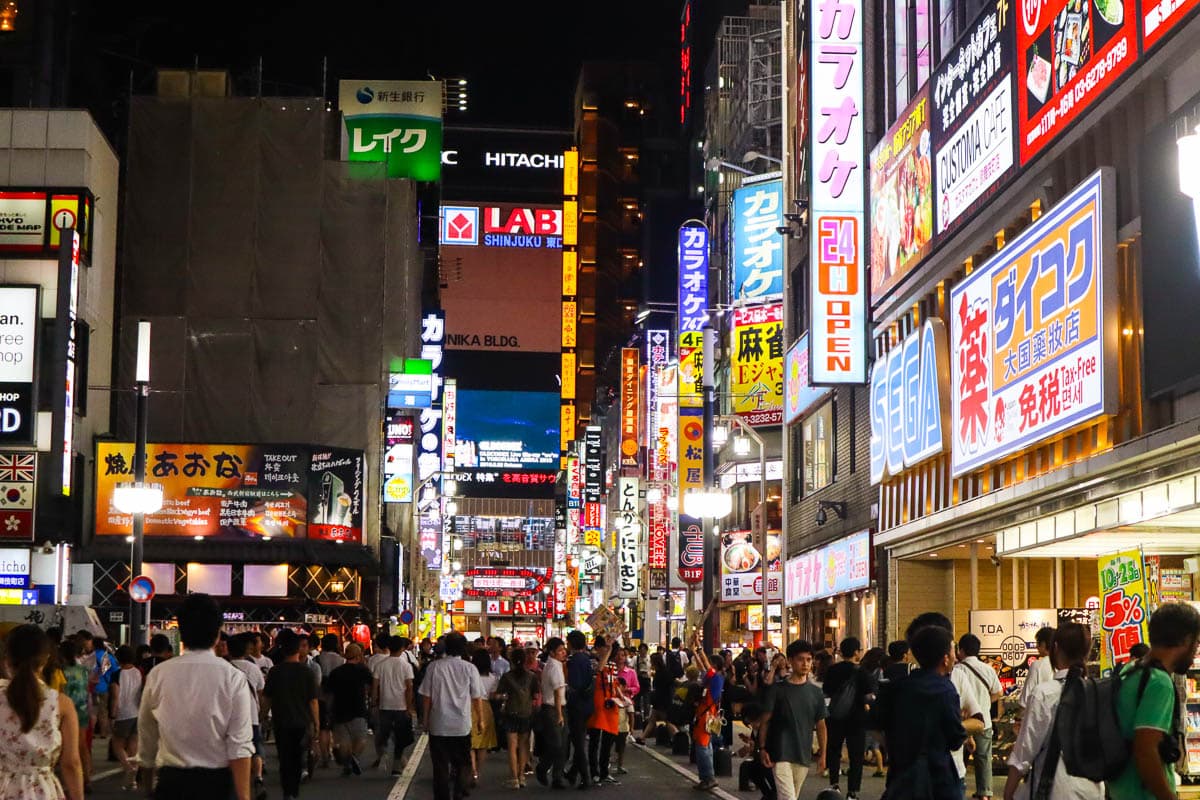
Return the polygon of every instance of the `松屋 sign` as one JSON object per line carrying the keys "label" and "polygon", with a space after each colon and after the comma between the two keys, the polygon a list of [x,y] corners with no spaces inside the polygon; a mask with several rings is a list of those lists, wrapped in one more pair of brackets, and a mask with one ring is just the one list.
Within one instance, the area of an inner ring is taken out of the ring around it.
{"label": "\u677e\u5c4b sign", "polygon": [[919,330],[913,332],[903,342],[877,361],[873,370],[870,389],[870,426],[871,482],[876,483],[945,450],[950,425],[948,404],[950,376],[945,328],[940,320],[928,319]]}
{"label": "\u677e\u5c4b sign", "polygon": [[639,597],[641,561],[640,549],[641,529],[639,507],[639,480],[635,477],[618,477],[617,534],[617,597],[624,599],[635,599]]}
{"label": "\u677e\u5c4b sign", "polygon": [[1115,410],[1117,315],[1115,311],[1115,209],[1112,204],[1114,175],[1106,168],[1093,174],[989,261],[954,287],[951,293],[952,470],[955,477]]}
{"label": "\u677e\u5c4b sign", "polygon": [[762,302],[782,297],[784,268],[783,237],[778,231],[784,224],[783,184],[780,179],[741,187],[734,191],[731,203],[733,301]]}
{"label": "\u677e\u5c4b sign", "polygon": [[864,251],[865,176],[863,3],[859,0],[828,0],[814,5],[809,15],[811,114],[810,220],[810,372],[813,385],[866,383],[867,373],[866,261]]}
{"label": "\u677e\u5c4b sign", "polygon": [[386,164],[388,178],[408,178],[420,181],[437,181],[441,172],[443,87],[441,81],[363,81],[341,80],[339,84],[339,106],[343,121],[343,144],[346,160],[364,162],[381,162]]}

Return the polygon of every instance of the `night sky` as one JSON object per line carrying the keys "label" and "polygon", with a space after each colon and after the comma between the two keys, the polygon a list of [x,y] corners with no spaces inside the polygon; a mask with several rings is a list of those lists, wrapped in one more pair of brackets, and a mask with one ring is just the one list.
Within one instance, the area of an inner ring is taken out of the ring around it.
{"label": "night sky", "polygon": [[322,57],[328,56],[327,97],[335,98],[337,79],[409,79],[425,77],[430,71],[438,77],[466,77],[470,82],[470,110],[464,121],[562,127],[571,125],[574,84],[582,61],[639,59],[658,63],[669,87],[677,76],[680,0],[610,0],[606,2],[464,2],[399,0],[374,3],[271,3],[243,0],[236,2],[81,3],[75,42],[89,67],[75,70],[77,102],[99,110],[123,94],[132,74],[136,94],[153,92],[153,66],[191,67],[194,55],[202,68],[227,68],[235,78],[238,94],[252,93],[258,57],[263,56],[264,94],[314,94],[320,91]]}

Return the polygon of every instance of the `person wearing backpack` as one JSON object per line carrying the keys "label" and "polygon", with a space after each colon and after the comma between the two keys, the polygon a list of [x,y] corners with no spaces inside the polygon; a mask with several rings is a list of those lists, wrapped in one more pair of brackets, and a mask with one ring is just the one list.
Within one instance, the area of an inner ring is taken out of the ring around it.
{"label": "person wearing backpack", "polygon": [[950,676],[953,670],[953,639],[947,625],[927,624],[911,627],[907,640],[920,668],[892,683],[877,701],[877,711],[890,759],[885,796],[886,800],[962,800],[964,792],[960,770],[953,753],[960,750],[968,735],[963,723],[960,699]]}
{"label": "person wearing backpack", "polygon": [[849,760],[847,800],[856,800],[861,789],[866,742],[867,706],[873,691],[873,680],[859,667],[863,652],[860,639],[849,637],[841,641],[839,648],[842,660],[827,669],[822,688],[829,701],[828,735],[829,743],[826,762],[831,788],[839,791],[843,745],[847,748]]}
{"label": "person wearing backpack", "polygon": [[682,648],[682,640],[678,637],[672,638],[671,648],[666,654],[665,659],[668,670],[671,676],[675,681],[684,678],[686,668],[690,662],[690,657]]}
{"label": "person wearing backpack", "polygon": [[954,682],[961,694],[970,696],[963,699],[963,704],[982,710],[983,731],[972,735],[974,750],[975,798],[990,798],[993,792],[992,779],[992,752],[993,732],[991,707],[1004,695],[995,669],[978,658],[982,643],[976,635],[968,633],[963,635],[958,642],[957,653],[958,663],[953,667],[958,679]]}
{"label": "person wearing backpack", "polygon": [[1188,604],[1171,602],[1161,605],[1149,619],[1150,652],[1139,661],[1125,666],[1120,673],[1120,685],[1117,692],[1116,717],[1125,740],[1133,743],[1128,760],[1121,772],[1106,784],[1110,800],[1176,800],[1176,781],[1173,765],[1181,756],[1179,701],[1173,676],[1186,674],[1194,659],[1200,634],[1200,612]]}
{"label": "person wearing backpack", "polygon": [[[1061,758],[1061,743],[1054,735],[1058,708],[1065,684],[1086,675],[1086,661],[1092,642],[1091,631],[1080,623],[1063,622],[1045,644],[1045,659],[1053,668],[1050,679],[1041,680],[1025,698],[1025,712],[1019,733],[1008,760],[1008,776],[1004,791],[1004,800],[1104,800],[1104,784],[1068,774],[1066,767]],[[1039,632],[1039,645],[1046,638]]]}
{"label": "person wearing backpack", "polygon": [[568,728],[568,739],[571,750],[572,765],[565,774],[569,783],[579,782],[580,788],[589,788],[592,784],[588,755],[588,721],[592,713],[595,684],[594,663],[588,651],[586,636],[578,630],[571,630],[567,636],[567,643],[570,653],[566,665],[566,704]]}

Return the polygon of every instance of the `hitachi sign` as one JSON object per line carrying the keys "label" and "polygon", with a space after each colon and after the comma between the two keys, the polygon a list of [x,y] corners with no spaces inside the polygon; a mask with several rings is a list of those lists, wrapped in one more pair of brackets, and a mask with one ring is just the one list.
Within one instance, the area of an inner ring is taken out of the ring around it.
{"label": "hitachi sign", "polygon": [[498,152],[485,152],[485,166],[536,168],[541,169],[563,169],[563,161],[564,157],[562,153],[553,154]]}

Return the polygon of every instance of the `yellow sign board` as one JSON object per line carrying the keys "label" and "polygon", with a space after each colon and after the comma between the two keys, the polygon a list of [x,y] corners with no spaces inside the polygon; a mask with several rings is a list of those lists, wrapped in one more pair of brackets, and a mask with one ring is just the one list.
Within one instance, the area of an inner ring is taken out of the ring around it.
{"label": "yellow sign board", "polygon": [[563,399],[574,400],[576,396],[576,354],[573,352],[563,352],[561,355],[561,388],[560,395]]}
{"label": "yellow sign board", "polygon": [[561,346],[565,348],[574,348],[577,344],[577,302],[573,301],[562,301],[562,329]]}
{"label": "yellow sign board", "polygon": [[563,194],[568,197],[578,195],[579,161],[579,151],[573,148],[564,152]]}
{"label": "yellow sign board", "polygon": [[689,408],[701,408],[703,404],[703,356],[702,333],[698,331],[682,332],[679,337],[679,370],[678,393],[680,407]]}
{"label": "yellow sign board", "polygon": [[565,246],[576,246],[578,243],[578,202],[574,200],[564,200],[563,206],[562,243]]}
{"label": "yellow sign board", "polygon": [[576,422],[574,405],[565,403],[560,406],[560,450],[565,452],[574,438]]}
{"label": "yellow sign board", "polygon": [[1140,643],[1148,643],[1148,622],[1149,614],[1146,573],[1142,552],[1140,548],[1100,556],[1097,562],[1101,605],[1100,609],[1101,629],[1101,676],[1110,674],[1115,666],[1129,660],[1131,647]]}
{"label": "yellow sign board", "polygon": [[578,256],[576,251],[572,250],[564,250],[562,254],[563,261],[562,274],[562,295],[568,297],[574,297],[577,293],[577,282]]}

